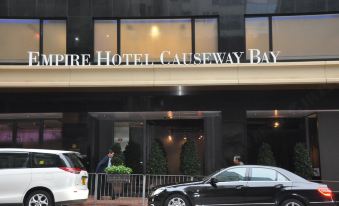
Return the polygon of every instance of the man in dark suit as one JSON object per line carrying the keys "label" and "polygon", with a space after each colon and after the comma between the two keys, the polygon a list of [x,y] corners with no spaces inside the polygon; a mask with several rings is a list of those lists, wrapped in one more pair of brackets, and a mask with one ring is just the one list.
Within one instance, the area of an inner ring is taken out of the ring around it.
{"label": "man in dark suit", "polygon": [[112,159],[114,155],[114,151],[110,149],[105,157],[102,159],[101,160],[98,164],[96,168],[96,173],[104,173],[106,168],[112,166]]}
{"label": "man in dark suit", "polygon": [[96,168],[96,173],[99,173],[98,180],[98,185],[97,198],[100,199],[104,196],[112,197],[113,200],[114,198],[114,194],[112,186],[112,184],[108,183],[107,182],[107,175],[105,174],[99,174],[101,173],[105,173],[105,169],[113,165],[112,163],[112,159],[114,155],[114,151],[111,149],[109,149],[107,154],[98,164]]}

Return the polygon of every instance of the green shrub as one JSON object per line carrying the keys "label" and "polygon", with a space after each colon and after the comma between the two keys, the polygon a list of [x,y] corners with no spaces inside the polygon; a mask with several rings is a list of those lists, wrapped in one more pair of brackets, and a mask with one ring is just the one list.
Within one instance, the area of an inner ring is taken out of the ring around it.
{"label": "green shrub", "polygon": [[123,165],[117,165],[119,166],[112,165],[114,166],[108,167],[106,168],[105,171],[107,174],[131,174],[133,172],[132,169]]}
{"label": "green shrub", "polygon": [[166,154],[163,147],[162,146],[161,142],[158,140],[154,140],[152,143],[150,155],[150,158],[148,168],[148,172],[151,174],[167,174],[168,171],[167,164]]}
{"label": "green shrub", "polygon": [[181,163],[181,170],[183,174],[188,175],[201,175],[201,166],[200,161],[198,157],[197,150],[195,144],[193,140],[188,138],[186,142],[182,147],[181,156],[180,155]]}
{"label": "green shrub", "polygon": [[260,148],[257,160],[257,164],[261,165],[272,166],[276,166],[276,162],[270,145],[264,142]]}
{"label": "green shrub", "polygon": [[142,155],[140,145],[131,140],[130,140],[128,144],[125,149],[124,153],[125,159],[125,165],[131,168],[132,168],[133,172],[138,174],[141,173],[142,173],[142,165],[140,164]]}
{"label": "green shrub", "polygon": [[306,179],[311,179],[313,175],[313,172],[311,160],[308,152],[305,145],[301,143],[297,143],[294,148],[294,161],[295,173],[302,177],[303,177]]}
{"label": "green shrub", "polygon": [[123,154],[121,150],[121,145],[118,143],[114,143],[112,146],[112,150],[114,151],[114,155],[112,159],[112,164],[115,165],[123,165],[124,163],[124,158]]}

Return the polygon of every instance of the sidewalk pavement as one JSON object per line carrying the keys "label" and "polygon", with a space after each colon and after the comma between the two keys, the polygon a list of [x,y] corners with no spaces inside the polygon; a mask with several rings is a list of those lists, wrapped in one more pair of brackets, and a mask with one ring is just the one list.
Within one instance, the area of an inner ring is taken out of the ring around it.
{"label": "sidewalk pavement", "polygon": [[89,198],[86,202],[82,204],[72,205],[73,206],[147,206],[147,199],[139,198],[133,198],[129,197],[127,198],[120,198],[113,200],[96,200],[96,202],[93,198]]}

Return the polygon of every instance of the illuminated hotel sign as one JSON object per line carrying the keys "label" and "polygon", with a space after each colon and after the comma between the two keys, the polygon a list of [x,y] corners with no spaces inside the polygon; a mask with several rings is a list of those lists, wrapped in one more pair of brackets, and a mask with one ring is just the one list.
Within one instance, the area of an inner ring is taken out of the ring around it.
{"label": "illuminated hotel sign", "polygon": [[[96,53],[97,60],[94,64],[98,66],[113,65],[152,65],[155,63],[159,63],[165,65],[170,65],[193,64],[197,65],[202,64],[237,64],[241,63],[241,58],[245,55],[244,52],[222,52],[200,53],[187,53],[173,54],[169,51],[163,51],[161,52],[157,61],[150,61],[150,54],[113,54],[108,51],[104,52],[100,51]],[[41,54],[38,52],[32,52],[28,52],[29,58],[29,66],[37,66],[41,65],[52,66],[64,65],[69,66],[84,66],[93,64],[90,60],[92,55],[88,54]],[[263,52],[257,49],[248,49],[249,63],[253,64],[266,63],[276,63],[280,52],[279,51]]]}

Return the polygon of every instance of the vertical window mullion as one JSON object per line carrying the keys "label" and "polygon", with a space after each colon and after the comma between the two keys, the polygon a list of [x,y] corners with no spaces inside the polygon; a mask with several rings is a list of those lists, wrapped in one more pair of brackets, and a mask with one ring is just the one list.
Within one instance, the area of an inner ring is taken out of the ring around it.
{"label": "vertical window mullion", "polygon": [[272,16],[270,16],[268,17],[269,25],[269,51],[273,51],[273,38],[272,33],[273,35],[272,28]]}
{"label": "vertical window mullion", "polygon": [[119,18],[117,21],[117,52],[120,56],[121,54],[121,21]]}
{"label": "vertical window mullion", "polygon": [[195,51],[195,19],[193,18],[191,18],[191,37],[192,41],[191,39],[192,43],[192,54],[193,54],[191,58],[192,58],[192,63],[194,59],[193,55],[194,57]]}
{"label": "vertical window mullion", "polygon": [[43,54],[43,21],[44,20],[40,19],[39,30],[40,39],[39,40],[39,54],[40,52],[39,61],[41,65],[42,63],[42,55],[40,54]]}

